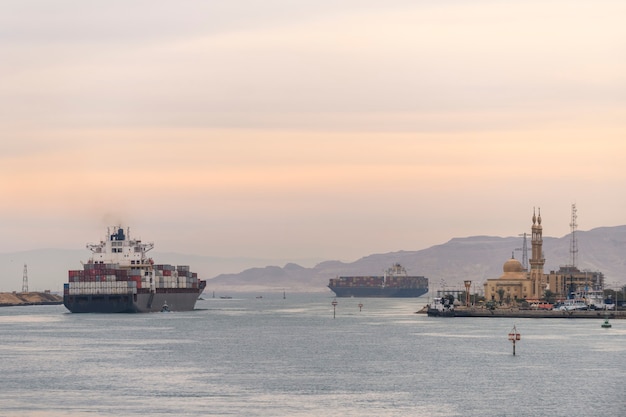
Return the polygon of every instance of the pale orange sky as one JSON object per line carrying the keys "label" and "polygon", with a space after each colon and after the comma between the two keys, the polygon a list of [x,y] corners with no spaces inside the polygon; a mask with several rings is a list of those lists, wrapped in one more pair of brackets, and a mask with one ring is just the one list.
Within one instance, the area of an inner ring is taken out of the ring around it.
{"label": "pale orange sky", "polygon": [[51,247],[78,248],[102,238],[106,226],[121,222],[160,250],[228,257],[339,259],[349,261],[374,253],[422,249],[458,237],[483,234],[505,236],[529,232],[533,207],[541,207],[545,235],[559,237],[569,233],[570,204],[577,203],[579,230],[625,224],[626,88],[626,4],[619,1],[496,2],[492,1],[408,1],[286,2],[276,1],[180,2],[156,0],[148,3],[134,2],[6,1],[0,7],[0,180],[3,252]]}

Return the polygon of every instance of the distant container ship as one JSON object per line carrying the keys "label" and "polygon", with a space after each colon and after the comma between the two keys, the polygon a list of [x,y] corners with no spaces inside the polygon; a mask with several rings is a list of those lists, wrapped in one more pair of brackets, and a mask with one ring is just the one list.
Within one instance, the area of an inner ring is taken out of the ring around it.
{"label": "distant container ship", "polygon": [[337,297],[418,297],[428,293],[428,278],[421,276],[408,276],[406,269],[397,262],[385,272],[384,276],[353,276],[341,277],[330,279],[328,287],[335,293]]}
{"label": "distant container ship", "polygon": [[194,310],[196,301],[206,286],[206,281],[198,279],[197,274],[190,271],[188,266],[174,266],[166,264],[156,264],[145,254],[154,247],[154,243],[143,243],[139,240],[130,239],[130,233],[119,226],[108,230],[106,239],[97,244],[87,244],[87,248],[92,251],[92,257],[84,264],[82,270],[69,270],[69,283],[64,284],[63,302],[66,308],[73,313],[133,313],[167,311],[185,311]]}

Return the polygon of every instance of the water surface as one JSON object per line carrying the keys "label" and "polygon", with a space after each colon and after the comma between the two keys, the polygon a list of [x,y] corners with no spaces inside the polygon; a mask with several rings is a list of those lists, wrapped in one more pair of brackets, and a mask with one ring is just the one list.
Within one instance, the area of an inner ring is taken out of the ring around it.
{"label": "water surface", "polygon": [[[614,320],[612,329],[601,329],[602,320],[474,318],[431,318],[415,313],[427,299],[339,299],[334,320],[330,294],[288,294],[285,300],[281,294],[241,294],[227,300],[211,298],[197,302],[197,311],[127,315],[71,314],[61,305],[0,308],[0,373],[2,380],[0,416],[428,416],[533,416],[626,415],[625,373],[626,320]],[[523,339],[517,343],[515,357],[507,335],[515,324]]]}

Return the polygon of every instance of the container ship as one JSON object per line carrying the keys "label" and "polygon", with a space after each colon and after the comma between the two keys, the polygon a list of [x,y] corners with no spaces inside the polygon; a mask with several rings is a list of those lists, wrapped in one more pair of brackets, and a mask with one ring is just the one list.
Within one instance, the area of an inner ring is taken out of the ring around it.
{"label": "container ship", "polygon": [[385,272],[384,276],[353,276],[341,277],[330,279],[328,287],[335,293],[337,297],[418,297],[428,293],[428,278],[421,276],[408,276],[405,268],[396,263]]}
{"label": "container ship", "polygon": [[71,313],[134,313],[168,311],[185,311],[194,310],[196,301],[206,286],[206,281],[198,279],[197,273],[191,272],[188,266],[174,266],[166,264],[156,264],[145,254],[154,247],[154,243],[143,243],[139,240],[130,238],[130,231],[117,226],[107,229],[106,239],[97,244],[87,244],[87,248],[92,252],[91,258],[84,264],[82,270],[68,270],[69,282],[64,284],[63,304]]}

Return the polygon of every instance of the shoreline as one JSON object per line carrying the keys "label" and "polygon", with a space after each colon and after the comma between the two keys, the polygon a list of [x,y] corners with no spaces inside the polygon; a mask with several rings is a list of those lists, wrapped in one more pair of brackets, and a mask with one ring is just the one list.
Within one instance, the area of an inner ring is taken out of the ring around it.
{"label": "shoreline", "polygon": [[34,292],[18,293],[14,292],[10,293],[4,292],[0,292],[0,307],[28,306],[31,305],[56,305],[63,304],[63,299],[61,296],[47,292]]}

